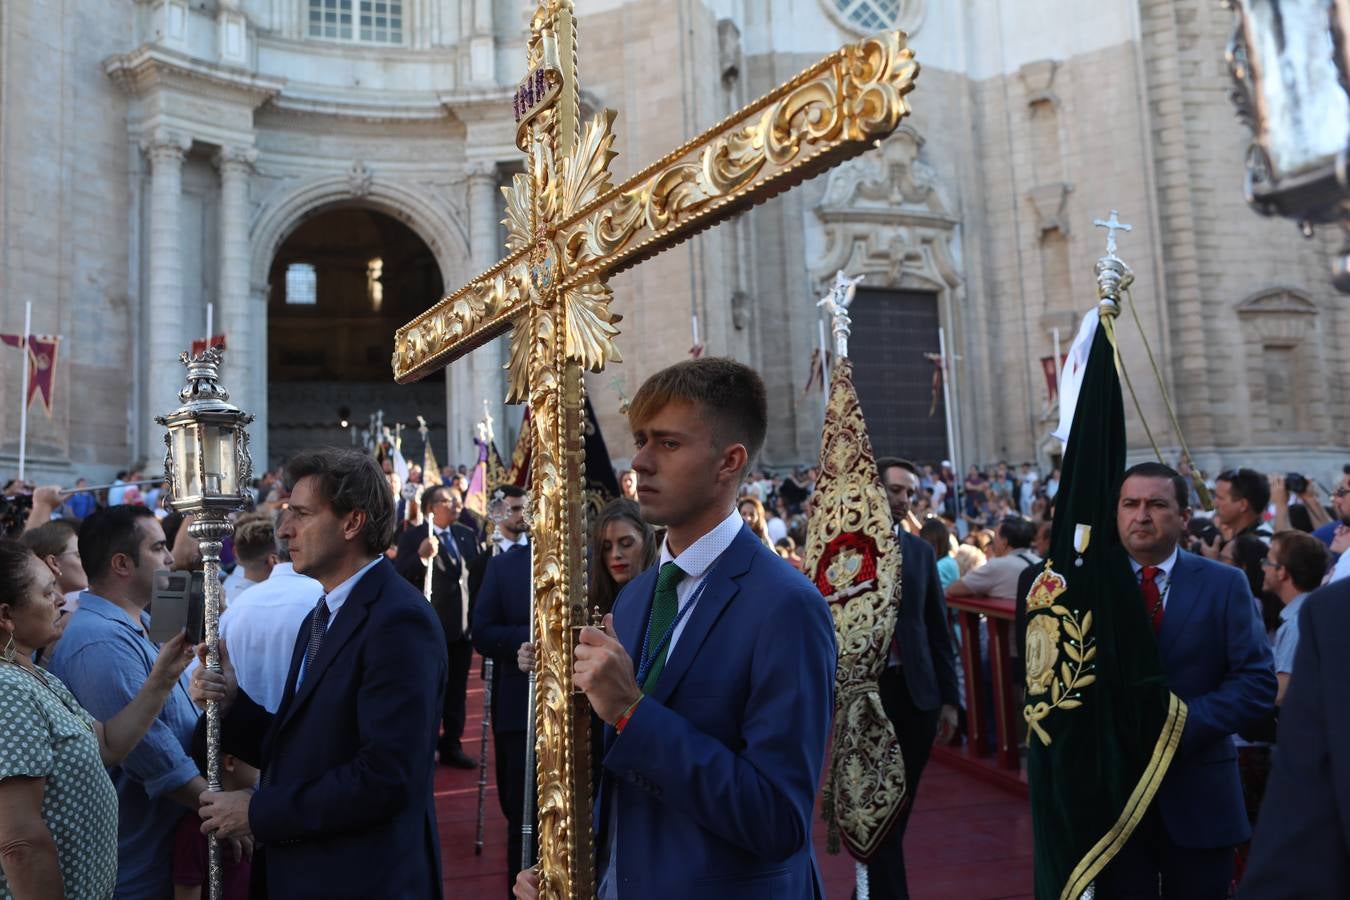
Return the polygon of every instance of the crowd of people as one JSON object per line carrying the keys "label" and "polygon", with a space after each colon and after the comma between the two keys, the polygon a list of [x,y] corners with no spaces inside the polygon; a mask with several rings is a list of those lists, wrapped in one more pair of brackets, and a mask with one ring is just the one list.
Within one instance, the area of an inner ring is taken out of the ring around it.
{"label": "crowd of people", "polygon": [[[431,783],[435,765],[477,767],[461,746],[474,650],[491,663],[491,714],[498,800],[508,824],[507,894],[533,896],[534,873],[520,872],[527,789],[528,675],[537,661],[530,628],[530,542],[524,490],[495,484],[488,515],[467,509],[468,468],[446,466],[432,486],[410,465],[405,486],[389,465],[357,451],[314,450],[261,477],[222,554],[221,670],[205,667],[184,633],[158,644],[150,635],[157,570],[197,571],[203,562],[191,519],[169,509],[167,488],[128,468],[110,489],[5,486],[12,533],[0,541],[0,895],[151,898],[200,896],[206,875],[205,833],[226,840],[225,897],[266,896],[440,896],[441,875]],[[818,474],[812,467],[780,475],[751,467],[765,435],[762,386],[752,371],[724,360],[695,360],[657,374],[632,401],[635,457],[590,528],[588,608],[599,608],[605,625],[582,630],[574,678],[593,706],[593,781],[608,788],[597,831],[602,897],[662,896],[703,876],[644,868],[643,860],[697,860],[718,879],[749,879],[773,896],[810,896],[820,883],[810,846],[810,825],[832,705],[834,653],[829,614],[800,570]],[[1131,468],[1121,489],[1117,524],[1161,634],[1167,601],[1209,590],[1207,578],[1251,606],[1257,644],[1231,619],[1205,653],[1229,650],[1208,684],[1188,685],[1190,656],[1163,656],[1196,717],[1209,714],[1206,751],[1229,772],[1222,749],[1237,739],[1244,821],[1180,837],[1163,809],[1139,852],[1121,855],[1099,884],[1124,888],[1144,869],[1175,880],[1180,859],[1199,898],[1249,863],[1247,845],[1279,747],[1276,721],[1290,694],[1300,643],[1300,613],[1311,592],[1350,573],[1350,466],[1327,498],[1311,479],[1235,468],[1205,485],[1157,463]],[[957,476],[948,460],[925,465],[890,456],[877,461],[902,553],[902,602],[880,695],[898,736],[912,799],[934,743],[962,741],[964,673],[946,599],[975,596],[1021,601],[1047,555],[1060,474],[999,463]],[[872,897],[907,897],[902,843],[910,805],[868,866]],[[223,708],[222,791],[207,791],[203,707],[211,699]],[[323,869],[322,859],[403,858],[396,870]],[[667,662],[675,643],[688,641],[696,658]],[[709,387],[709,378],[736,381],[741,395]],[[729,602],[741,592],[775,600],[767,605]],[[1213,493],[1213,514],[1201,513],[1200,491]],[[644,602],[615,604],[626,589]],[[1228,697],[1207,714],[1206,697]]]}

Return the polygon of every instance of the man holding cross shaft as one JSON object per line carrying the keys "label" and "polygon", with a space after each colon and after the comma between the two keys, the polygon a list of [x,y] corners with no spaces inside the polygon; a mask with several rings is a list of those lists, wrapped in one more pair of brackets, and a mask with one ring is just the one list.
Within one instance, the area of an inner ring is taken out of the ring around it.
{"label": "man holding cross shaft", "polygon": [[[765,391],[757,373],[728,359],[705,358],[679,363],[650,377],[630,404],[639,500],[644,519],[667,528],[659,565],[633,580],[620,594],[602,629],[583,628],[575,655],[574,680],[606,725],[602,776],[596,799],[599,897],[603,900],[661,896],[813,898],[824,894],[812,847],[812,816],[833,708],[836,651],[831,613],[813,585],[758,541],[734,508],[737,488],[762,444],[766,428]],[[525,871],[517,881],[516,897],[536,897],[537,875]]]}

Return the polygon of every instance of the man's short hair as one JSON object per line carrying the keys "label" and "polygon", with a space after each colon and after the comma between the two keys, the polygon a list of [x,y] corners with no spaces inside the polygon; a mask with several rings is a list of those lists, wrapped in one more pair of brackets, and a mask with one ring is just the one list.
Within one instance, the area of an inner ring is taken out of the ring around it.
{"label": "man's short hair", "polygon": [[508,483],[499,486],[493,491],[494,495],[500,491],[503,498],[516,498],[525,497],[527,492],[521,487],[517,485]]}
{"label": "man's short hair", "polygon": [[447,495],[451,493],[452,489],[446,485],[436,485],[424,490],[421,503],[423,511],[427,510],[437,503],[442,495]]}
{"label": "man's short hair", "polygon": [[258,513],[251,513],[239,517],[236,521],[233,539],[235,554],[241,564],[251,565],[263,561],[271,553],[275,552],[275,530],[272,517]]}
{"label": "man's short hair", "polygon": [[1003,518],[998,525],[998,533],[1012,549],[1024,549],[1030,547],[1036,535],[1036,525],[1030,520],[1018,515],[1010,515]]}
{"label": "man's short hair", "polygon": [[1186,479],[1174,469],[1162,463],[1154,461],[1145,461],[1132,466],[1126,470],[1121,482],[1122,486],[1126,480],[1132,477],[1159,478],[1167,478],[1172,482],[1179,509],[1187,509],[1190,505],[1190,487]]}
{"label": "man's short hair", "polygon": [[1288,573],[1294,585],[1301,591],[1312,591],[1319,587],[1326,572],[1329,556],[1326,546],[1318,539],[1307,533],[1291,529],[1275,533],[1271,539],[1271,552],[1267,556],[1278,555],[1273,561],[1279,563]]}
{"label": "man's short hair", "polygon": [[913,462],[907,459],[896,457],[882,457],[877,460],[877,470],[880,477],[884,480],[886,471],[892,468],[901,468],[919,477],[919,471]]}
{"label": "man's short hair", "polygon": [[91,584],[108,574],[113,557],[118,554],[128,555],[135,565],[139,566],[139,547],[142,536],[137,524],[140,519],[154,519],[153,511],[145,506],[121,504],[96,510],[82,521],[78,537],[78,547],[83,566]]}
{"label": "man's short hair", "polygon": [[752,466],[763,445],[767,429],[767,399],[765,386],[760,376],[750,367],[729,358],[709,357],[684,361],[657,372],[645,381],[630,402],[628,414],[630,425],[635,429],[644,425],[662,409],[672,402],[683,401],[698,405],[711,421],[715,440],[720,444],[741,443],[747,451],[746,470]]}
{"label": "man's short hair", "polygon": [[1259,517],[1270,503],[1270,490],[1269,481],[1266,475],[1250,468],[1239,468],[1225,471],[1218,476],[1217,481],[1228,482],[1230,493],[1234,499],[1246,500],[1252,513]]}
{"label": "man's short hair", "polygon": [[289,493],[302,478],[314,476],[319,492],[339,517],[356,510],[363,512],[366,518],[361,537],[366,551],[377,554],[382,553],[392,544],[395,527],[395,507],[386,476],[374,458],[360,451],[336,448],[320,448],[299,453],[287,462],[283,483]]}
{"label": "man's short hair", "polygon": [[30,548],[40,557],[44,559],[48,556],[60,556],[64,551],[70,537],[78,534],[76,523],[63,519],[49,521],[26,531],[20,537],[20,541]]}

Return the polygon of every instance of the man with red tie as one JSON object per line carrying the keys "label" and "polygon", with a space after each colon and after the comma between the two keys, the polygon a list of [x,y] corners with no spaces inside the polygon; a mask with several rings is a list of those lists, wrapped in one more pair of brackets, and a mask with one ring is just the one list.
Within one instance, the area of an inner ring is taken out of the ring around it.
{"label": "man with red tie", "polygon": [[1262,721],[1275,704],[1276,684],[1272,653],[1243,572],[1178,549],[1190,513],[1188,484],[1177,472],[1160,463],[1142,463],[1126,470],[1118,495],[1117,528],[1140,586],[1141,603],[1158,639],[1158,651],[1169,689],[1188,705],[1183,733],[1160,789],[1127,844],[1096,880],[1096,900],[1123,898],[1183,898],[1199,900],[1226,898],[1233,871],[1235,845],[1251,838],[1232,735]]}

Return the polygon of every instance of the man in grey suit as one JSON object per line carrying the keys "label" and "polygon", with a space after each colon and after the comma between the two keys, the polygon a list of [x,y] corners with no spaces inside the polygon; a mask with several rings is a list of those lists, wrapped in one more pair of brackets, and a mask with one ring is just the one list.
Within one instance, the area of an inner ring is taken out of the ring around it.
{"label": "man in grey suit", "polygon": [[937,571],[935,554],[929,544],[899,527],[910,514],[911,503],[920,488],[917,468],[908,461],[896,458],[883,458],[877,461],[902,549],[902,576],[900,609],[888,665],[878,684],[883,706],[896,731],[904,761],[909,800],[889,835],[884,839],[868,867],[869,896],[875,900],[902,900],[909,896],[903,854],[903,837],[921,776],[935,740],[948,741],[957,729],[958,685],[946,607]]}

